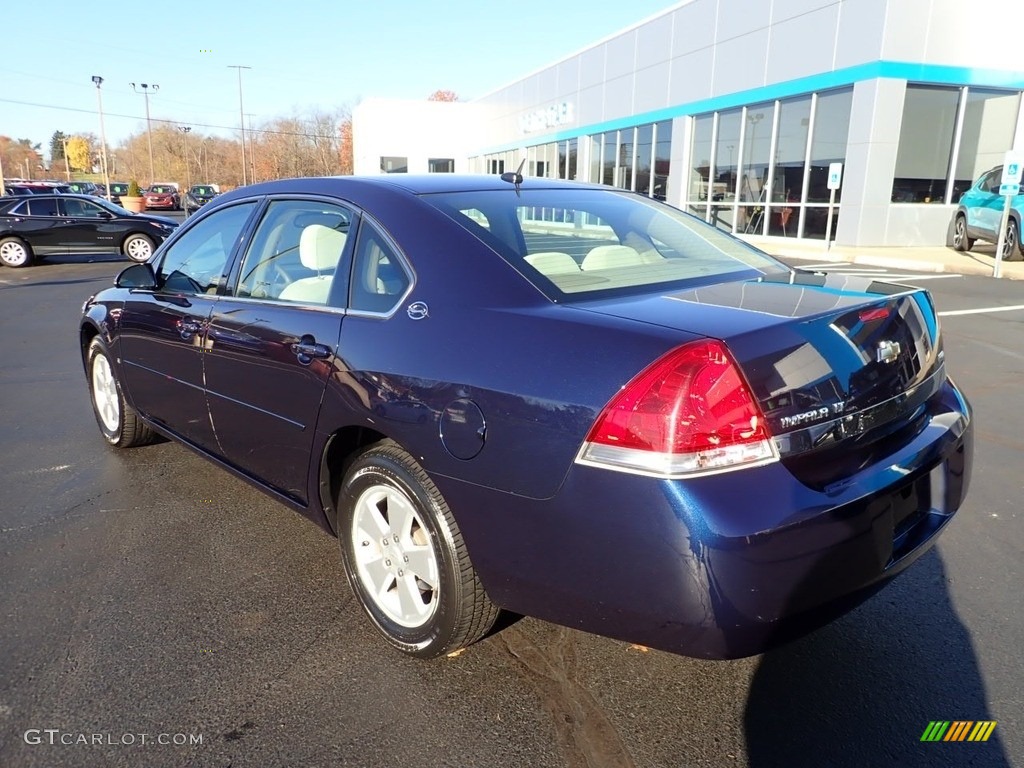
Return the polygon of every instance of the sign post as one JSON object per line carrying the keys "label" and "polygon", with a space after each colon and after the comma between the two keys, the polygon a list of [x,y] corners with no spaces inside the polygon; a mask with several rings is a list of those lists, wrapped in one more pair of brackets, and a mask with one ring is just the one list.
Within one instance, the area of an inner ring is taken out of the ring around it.
{"label": "sign post", "polygon": [[[999,227],[999,232],[996,250],[993,277],[1001,278],[1003,253],[1009,220],[1012,198],[1020,193],[1021,181],[1024,174],[1024,153],[1020,153],[1010,150],[1005,153],[1000,190],[1000,195],[1004,196],[1004,205]],[[1015,243],[1011,247],[1020,247],[1020,243]]]}
{"label": "sign post", "polygon": [[836,190],[840,188],[843,168],[842,163],[834,162],[836,163],[830,163],[827,187],[830,191],[830,196],[827,219],[826,230],[826,249],[831,250],[831,242],[833,211],[835,202]]}

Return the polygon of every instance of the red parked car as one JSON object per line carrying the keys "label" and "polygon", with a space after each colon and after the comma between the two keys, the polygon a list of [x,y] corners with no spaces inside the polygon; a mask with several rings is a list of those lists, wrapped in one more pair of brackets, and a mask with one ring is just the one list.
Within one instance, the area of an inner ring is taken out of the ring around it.
{"label": "red parked car", "polygon": [[146,209],[153,209],[176,210],[180,210],[180,197],[177,188],[168,184],[154,184],[143,193]]}

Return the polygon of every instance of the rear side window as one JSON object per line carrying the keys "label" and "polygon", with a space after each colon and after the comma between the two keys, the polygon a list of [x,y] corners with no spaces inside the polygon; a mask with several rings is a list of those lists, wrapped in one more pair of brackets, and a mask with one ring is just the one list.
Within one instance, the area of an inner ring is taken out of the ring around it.
{"label": "rear side window", "polygon": [[57,200],[53,198],[33,198],[28,201],[28,210],[30,215],[35,216],[58,216],[57,204]]}
{"label": "rear side window", "polygon": [[350,309],[383,314],[390,314],[405,296],[411,284],[411,278],[396,250],[382,232],[364,218],[363,223],[360,227],[354,258],[350,302]]}

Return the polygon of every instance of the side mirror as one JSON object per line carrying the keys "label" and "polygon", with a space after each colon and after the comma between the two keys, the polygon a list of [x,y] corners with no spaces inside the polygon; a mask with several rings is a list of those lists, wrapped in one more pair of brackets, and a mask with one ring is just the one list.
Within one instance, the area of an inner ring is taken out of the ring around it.
{"label": "side mirror", "polygon": [[98,215],[100,219],[110,220],[114,216],[110,212],[106,211],[101,211]]}
{"label": "side mirror", "polygon": [[115,286],[119,288],[150,290],[156,290],[157,286],[157,279],[152,267],[147,263],[139,263],[127,267],[118,274],[114,282]]}

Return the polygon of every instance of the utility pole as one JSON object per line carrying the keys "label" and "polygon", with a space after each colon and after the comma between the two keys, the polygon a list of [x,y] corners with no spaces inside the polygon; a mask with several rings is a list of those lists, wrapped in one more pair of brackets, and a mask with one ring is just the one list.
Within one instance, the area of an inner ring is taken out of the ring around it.
{"label": "utility pole", "polygon": [[[106,148],[105,132],[101,92],[101,85],[105,79],[100,76],[92,76],[92,82],[96,85],[97,93],[101,135],[101,162],[107,199],[110,200],[111,195]],[[65,143],[65,163],[67,167],[66,147]]]}
{"label": "utility pole", "polygon": [[160,86],[156,84],[150,84],[142,83],[138,86],[142,88],[142,92],[138,90],[135,83],[133,81],[130,85],[136,93],[143,93],[145,99],[145,103],[147,126],[147,132],[150,172],[150,186],[155,180],[152,140],[152,132],[148,96],[151,89],[154,93],[158,91]]}
{"label": "utility pole", "polygon": [[239,100],[240,114],[241,142],[242,178],[242,184],[244,187],[247,183],[246,157],[245,142],[245,117],[243,103],[242,78],[242,69],[252,69],[252,67],[243,65],[228,65],[228,68],[235,68],[238,72]]}
{"label": "utility pole", "polygon": [[256,147],[255,146],[255,132],[252,126],[253,114],[247,114],[248,119],[249,141],[249,169],[250,173],[249,177],[250,183],[256,183],[255,156]]}
{"label": "utility pole", "polygon": [[[190,179],[190,173],[188,157],[188,134],[193,129],[189,126],[179,126],[179,130],[183,133],[183,144],[186,175],[186,180],[185,195],[187,195],[191,186]],[[186,217],[188,216],[188,207],[186,202],[182,205],[185,209]]]}

